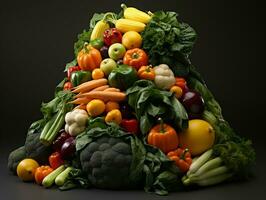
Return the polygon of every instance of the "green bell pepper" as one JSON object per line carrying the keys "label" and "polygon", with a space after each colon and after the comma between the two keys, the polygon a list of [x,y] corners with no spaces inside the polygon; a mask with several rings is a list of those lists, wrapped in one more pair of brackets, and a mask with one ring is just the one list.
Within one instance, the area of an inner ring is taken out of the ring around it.
{"label": "green bell pepper", "polygon": [[87,82],[85,81],[90,81],[92,78],[91,72],[89,71],[74,71],[76,72],[72,72],[70,80],[73,86],[74,87],[80,85],[82,83]]}
{"label": "green bell pepper", "polygon": [[104,44],[103,40],[98,38],[96,39],[95,39],[91,41],[90,40],[90,45],[95,48],[98,49],[100,49]]}
{"label": "green bell pepper", "polygon": [[137,73],[136,69],[130,66],[126,65],[119,65],[118,67],[112,70],[108,77],[109,86],[121,89],[123,91],[132,86],[134,82],[138,80]]}

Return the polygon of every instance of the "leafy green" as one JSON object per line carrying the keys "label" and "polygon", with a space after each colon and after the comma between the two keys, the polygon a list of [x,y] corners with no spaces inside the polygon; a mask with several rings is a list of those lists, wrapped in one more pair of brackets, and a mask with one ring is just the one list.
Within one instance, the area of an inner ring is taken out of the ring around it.
{"label": "leafy green", "polygon": [[93,29],[97,23],[99,21],[103,19],[105,15],[105,13],[95,13],[91,19],[90,22],[90,28]]}
{"label": "leafy green", "polygon": [[88,43],[90,42],[90,38],[92,31],[92,29],[86,30],[84,28],[83,32],[78,35],[78,39],[74,44],[74,53],[76,58],[78,54],[84,46],[85,41],[86,42]]}
{"label": "leafy green", "polygon": [[166,122],[173,125],[176,128],[181,130],[187,128],[188,118],[187,114],[184,108],[181,103],[177,100],[171,92],[166,91],[162,91],[155,87],[153,82],[145,80],[139,80],[131,87],[126,91],[127,96],[129,105],[134,109],[137,117],[140,122],[140,128],[143,135],[145,136],[151,128],[156,122],[159,117],[160,117]]}
{"label": "leafy green", "polygon": [[63,186],[59,187],[60,190],[67,190],[79,187],[85,188],[89,188],[91,185],[91,184],[88,179],[86,173],[85,173],[80,169],[75,168],[70,171],[68,176]]}
{"label": "leafy green", "polygon": [[72,109],[73,105],[71,104],[67,104],[67,102],[71,101],[74,95],[72,92],[65,90],[64,91],[60,91],[56,93],[55,98],[50,101],[46,103],[42,103],[41,107],[41,111],[44,117],[45,121],[47,121],[51,119],[63,106],[66,106],[66,110],[68,111]]}
{"label": "leafy green", "polygon": [[145,147],[147,152],[143,170],[144,170],[145,178],[145,186],[144,188],[146,192],[154,192],[159,195],[167,195],[169,191],[176,191],[180,189],[181,185],[180,178],[182,174],[179,170],[174,164],[163,152],[156,148],[152,146],[145,144]]}
{"label": "leafy green", "polygon": [[184,76],[188,75],[190,62],[188,57],[191,52],[196,39],[196,34],[193,28],[188,25],[188,24],[177,21],[177,13],[173,12],[167,12],[159,11],[155,12],[151,20],[147,25],[145,29],[142,33],[143,41],[143,49],[148,52],[149,56],[149,60],[152,65],[156,65],[164,63],[169,65],[173,71],[175,75],[180,76]]}
{"label": "leafy green", "polygon": [[68,68],[72,67],[77,65],[77,61],[75,58],[74,60],[66,64],[64,72],[67,72]]}

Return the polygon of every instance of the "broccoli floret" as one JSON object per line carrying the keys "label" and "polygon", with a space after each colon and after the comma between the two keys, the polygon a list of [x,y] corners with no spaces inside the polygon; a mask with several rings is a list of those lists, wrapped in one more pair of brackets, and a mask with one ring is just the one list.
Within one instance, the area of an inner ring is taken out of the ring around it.
{"label": "broccoli floret", "polygon": [[88,179],[95,187],[109,189],[118,189],[131,188],[129,178],[130,168],[132,160],[132,155],[131,146],[119,138],[115,138],[103,136],[90,143],[82,150],[80,154],[80,158],[82,170],[88,174]]}
{"label": "broccoli floret", "polygon": [[14,150],[9,154],[8,161],[8,168],[12,173],[16,174],[16,170],[17,166],[21,160],[22,160],[27,157],[26,154],[25,147],[23,146],[21,147],[20,147]]}
{"label": "broccoli floret", "polygon": [[48,163],[48,158],[51,153],[52,153],[52,149],[51,146],[46,146],[42,144],[39,138],[40,138],[40,133],[35,133],[33,134],[28,134],[28,135],[25,142],[25,149],[27,157],[31,158],[35,160],[40,164],[44,164]]}

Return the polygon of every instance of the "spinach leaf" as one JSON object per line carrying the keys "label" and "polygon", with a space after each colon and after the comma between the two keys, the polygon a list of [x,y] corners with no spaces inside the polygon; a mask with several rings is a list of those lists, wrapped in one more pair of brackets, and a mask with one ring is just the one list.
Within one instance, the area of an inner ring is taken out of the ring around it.
{"label": "spinach leaf", "polygon": [[90,42],[90,38],[92,31],[92,29],[86,30],[84,28],[83,32],[78,35],[78,39],[74,44],[74,53],[76,58],[78,54],[84,46],[85,41],[86,42],[88,43]]}
{"label": "spinach leaf", "polygon": [[59,189],[63,191],[79,187],[85,188],[89,188],[91,185],[87,177],[87,173],[86,175],[81,169],[73,168],[69,173],[65,182],[63,186],[59,187]]}
{"label": "spinach leaf", "polygon": [[166,12],[160,11],[154,13],[153,17],[147,25],[145,29],[142,33],[143,41],[143,48],[149,55],[149,60],[152,65],[157,65],[163,63],[168,64],[173,71],[176,76],[187,76],[189,73],[189,68],[190,62],[188,57],[191,52],[196,39],[196,33],[192,27],[185,23],[178,21],[177,17],[177,13],[173,12]]}
{"label": "spinach leaf", "polygon": [[128,98],[129,105],[135,110],[136,116],[140,122],[140,128],[144,137],[156,122],[159,117],[173,125],[176,128],[182,130],[187,127],[188,121],[188,117],[186,112],[184,108],[178,100],[174,97],[173,93],[166,91],[162,91],[157,88],[154,84],[149,81],[146,80],[136,81],[135,84],[126,91]]}

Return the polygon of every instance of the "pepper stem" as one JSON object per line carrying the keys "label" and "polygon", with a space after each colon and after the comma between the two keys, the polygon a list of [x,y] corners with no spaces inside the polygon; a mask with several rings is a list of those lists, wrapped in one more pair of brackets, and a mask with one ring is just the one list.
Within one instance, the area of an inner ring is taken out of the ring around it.
{"label": "pepper stem", "polygon": [[89,52],[89,51],[87,47],[89,44],[88,42],[84,42],[83,48],[86,54],[87,53]]}
{"label": "pepper stem", "polygon": [[148,65],[146,69],[146,72],[150,72],[152,67],[151,65]]}
{"label": "pepper stem", "polygon": [[184,160],[185,158],[185,154],[189,151],[187,147],[183,152],[180,157],[180,159]]}
{"label": "pepper stem", "polygon": [[164,122],[163,122],[162,118],[158,118],[158,122],[160,123],[160,132],[163,133],[165,132],[164,126]]}

